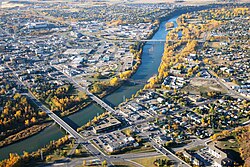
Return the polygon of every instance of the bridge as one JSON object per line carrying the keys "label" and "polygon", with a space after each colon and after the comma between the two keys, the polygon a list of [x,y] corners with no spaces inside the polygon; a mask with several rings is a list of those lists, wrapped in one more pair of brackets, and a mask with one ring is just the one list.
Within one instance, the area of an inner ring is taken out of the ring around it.
{"label": "bridge", "polygon": [[73,86],[77,89],[82,92],[84,92],[94,101],[107,111],[111,113],[116,113],[116,109],[115,111],[111,106],[106,103],[101,99],[89,91],[88,88],[86,88],[82,86],[74,80],[74,79],[63,72],[55,66],[52,67],[56,68],[59,71],[63,73],[67,78],[68,81],[73,84]]}
{"label": "bridge", "polygon": [[106,103],[101,99],[90,92],[89,92],[87,88],[87,92],[86,90],[88,96],[103,108],[109,112],[112,113],[116,113],[116,109],[115,111],[111,106]]}
{"label": "bridge", "polygon": [[84,147],[94,156],[101,160],[106,160],[108,164],[112,166],[112,162],[110,161],[109,157],[108,157],[101,151],[90,143],[89,141],[85,141],[82,136],[69,125],[58,116],[54,113],[51,111],[44,105],[38,100],[30,92],[26,94],[39,108],[46,112],[47,115],[53,120],[62,128],[71,136],[76,140],[76,145],[82,144],[81,145]]}
{"label": "bridge", "polygon": [[130,78],[125,81],[127,81],[131,83],[138,84],[147,84],[148,82],[149,81],[141,80],[135,80]]}
{"label": "bridge", "polygon": [[79,141],[83,141],[83,139],[81,135],[77,132],[63,120],[61,118],[51,111],[44,105],[34,97],[34,95],[30,93],[26,93],[26,97],[27,96],[42,110],[53,120],[62,128],[71,136],[77,140]]}
{"label": "bridge", "polygon": [[101,99],[89,91],[88,88],[82,87],[81,85],[71,78],[70,79],[67,75],[69,81],[72,83],[73,83],[74,87],[78,89],[79,91],[86,92],[87,95],[94,101],[107,111],[111,113],[116,113],[116,109],[115,111],[111,106],[106,103]]}

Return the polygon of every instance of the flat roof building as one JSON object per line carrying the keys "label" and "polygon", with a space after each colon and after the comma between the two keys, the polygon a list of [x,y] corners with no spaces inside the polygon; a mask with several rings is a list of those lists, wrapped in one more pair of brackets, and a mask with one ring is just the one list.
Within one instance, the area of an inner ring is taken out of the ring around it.
{"label": "flat roof building", "polygon": [[120,127],[121,123],[121,122],[112,116],[108,116],[110,117],[107,117],[101,121],[101,122],[96,125],[98,126],[94,126],[93,129],[94,133],[98,133],[108,131],[112,129],[114,129],[118,127]]}

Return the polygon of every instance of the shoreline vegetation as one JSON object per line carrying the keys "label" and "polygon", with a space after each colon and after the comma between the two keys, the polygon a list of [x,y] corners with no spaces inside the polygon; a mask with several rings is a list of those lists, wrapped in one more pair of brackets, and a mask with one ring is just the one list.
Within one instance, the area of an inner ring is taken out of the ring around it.
{"label": "shoreline vegetation", "polygon": [[174,28],[174,23],[173,22],[169,22],[165,24],[166,28],[166,30],[172,30],[170,29]]}
{"label": "shoreline vegetation", "polygon": [[[43,156],[44,157],[50,153],[55,149],[62,147],[62,146],[70,141],[68,135],[65,136],[55,141],[52,141],[48,144],[42,148],[30,153],[23,151],[23,155],[21,155],[21,156],[15,153],[11,153],[9,154],[9,158],[1,161],[0,163],[0,167],[13,166],[28,166],[32,164],[35,165],[31,162],[43,161],[41,159],[41,152]],[[46,161],[46,158],[45,159]]]}
{"label": "shoreline vegetation", "polygon": [[32,136],[40,132],[46,128],[47,127],[51,125],[51,123],[44,123],[40,125],[33,125],[33,126],[23,130],[13,135],[8,136],[8,137],[3,140],[0,141],[0,148],[10,145],[14,143],[22,140]]}
{"label": "shoreline vegetation", "polygon": [[[29,124],[29,126],[14,131],[1,138],[0,143],[0,148],[16,143],[30,137],[35,135],[42,131],[46,128],[52,125],[53,121],[49,117],[45,116],[47,117],[44,120],[36,121],[35,124]],[[75,113],[87,107],[87,106],[92,103],[89,100],[89,98],[83,98],[83,100],[81,100],[75,105],[71,105],[73,106],[62,112],[61,112],[57,109],[52,112],[54,112],[62,117],[65,117]],[[45,101],[41,100],[48,108],[51,108]],[[36,104],[31,103],[33,107]],[[43,111],[40,113],[45,114]]]}
{"label": "shoreline vegetation", "polygon": [[[136,62],[131,70],[120,73],[119,76],[110,79],[109,82],[105,81],[104,85],[109,84],[108,90],[106,86],[105,88],[105,92],[100,94],[101,90],[104,90],[102,89],[98,89],[98,86],[100,86],[100,83],[93,84],[91,87],[91,91],[96,94],[101,98],[102,98],[112,93],[121,87],[126,81],[128,79],[137,71],[141,63],[141,58],[143,50],[144,43],[138,43],[131,47],[130,51],[134,54]],[[2,142],[7,143],[9,144],[3,144],[0,147],[3,147],[17,142],[27,138],[40,132],[50,125],[51,124],[47,124],[43,125],[36,125],[35,130],[33,130],[34,126],[27,129],[25,129],[21,131],[15,135],[10,136],[9,135],[10,139],[16,138],[13,136],[18,136],[19,133],[22,137],[18,139],[16,139],[12,142],[4,142],[5,140],[0,141],[0,143]],[[186,6],[181,8],[177,10],[174,10],[158,19],[156,23],[156,28],[154,31],[147,39],[151,39],[158,30],[160,25],[163,21],[168,19],[176,15],[186,13],[194,10],[194,8],[195,7],[190,7]],[[49,147],[48,151],[52,148],[51,143],[49,145],[44,147],[44,148],[38,150],[31,153],[27,153],[22,156],[18,156],[17,154],[11,154],[9,159],[7,160],[3,160],[1,165],[0,166],[1,167],[2,164],[6,164],[10,159],[17,159],[18,163],[20,159],[26,159],[27,156],[30,156],[39,154],[38,158],[39,156],[40,158],[40,151],[42,150],[46,150],[46,147]],[[75,109],[74,107],[73,111],[71,110],[68,114],[60,115],[63,117],[68,116],[77,112],[92,104],[92,102],[87,101],[89,102],[84,102],[80,108]],[[195,8],[197,11],[221,6],[223,5],[204,5],[197,8]],[[23,135],[27,131],[32,131],[32,135]],[[68,142],[69,139],[65,136],[57,141],[61,141],[66,137]],[[65,143],[64,139],[61,143]],[[62,146],[59,144],[55,146]],[[85,126],[84,124],[83,126],[79,128],[81,128]],[[52,121],[48,121],[46,122],[50,122]],[[166,74],[163,75],[166,76]]]}

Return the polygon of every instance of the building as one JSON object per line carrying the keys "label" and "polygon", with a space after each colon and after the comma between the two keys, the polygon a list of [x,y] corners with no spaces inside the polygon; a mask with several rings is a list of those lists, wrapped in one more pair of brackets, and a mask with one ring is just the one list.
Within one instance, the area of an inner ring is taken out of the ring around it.
{"label": "building", "polygon": [[183,152],[183,156],[192,164],[197,166],[201,166],[204,164],[202,162],[190,153],[188,151],[184,150]]}
{"label": "building", "polygon": [[95,126],[93,128],[94,133],[99,133],[112,130],[113,129],[117,128],[121,126],[121,122],[115,118],[111,116],[107,117],[103,119]]}
{"label": "building", "polygon": [[122,151],[120,150],[130,146],[135,147],[139,146],[138,145],[133,137],[126,137],[120,140],[120,141],[108,143],[106,147],[105,146],[106,151],[110,153],[118,151]]}
{"label": "building", "polygon": [[216,167],[231,166],[233,164],[232,160],[228,158],[226,153],[221,150],[215,145],[217,143],[212,142],[209,146],[208,153],[209,153],[215,157],[214,162],[214,166]]}
{"label": "building", "polygon": [[36,29],[47,28],[48,26],[48,24],[44,22],[37,22],[35,23],[31,23],[27,24],[28,29]]}
{"label": "building", "polygon": [[156,143],[163,145],[168,141],[170,140],[164,135],[158,135],[158,136],[153,139],[157,142]]}

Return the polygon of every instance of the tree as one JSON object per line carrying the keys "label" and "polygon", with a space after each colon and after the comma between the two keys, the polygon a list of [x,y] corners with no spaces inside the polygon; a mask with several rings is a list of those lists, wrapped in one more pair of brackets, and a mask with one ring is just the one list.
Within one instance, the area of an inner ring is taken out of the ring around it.
{"label": "tree", "polygon": [[25,120],[25,126],[29,126],[30,122],[29,120]]}
{"label": "tree", "polygon": [[83,165],[85,167],[87,165],[86,160],[83,160],[82,166]]}
{"label": "tree", "polygon": [[228,130],[223,130],[222,133],[225,137],[229,135],[230,133],[230,131]]}
{"label": "tree", "polygon": [[21,115],[21,110],[20,110],[16,111],[16,112],[14,116],[17,118],[19,118]]}
{"label": "tree", "polygon": [[34,117],[33,116],[30,122],[34,123],[33,124],[37,122],[36,118]]}
{"label": "tree", "polygon": [[80,149],[76,149],[75,152],[76,155],[80,155],[81,154],[81,150]]}
{"label": "tree", "polygon": [[127,71],[122,72],[124,73],[120,73],[119,77],[123,80],[125,80],[129,78],[131,76],[132,72],[133,71],[129,70]]}
{"label": "tree", "polygon": [[202,118],[201,119],[202,126],[206,125],[205,124],[205,120],[206,119]]}
{"label": "tree", "polygon": [[23,157],[25,161],[28,161],[29,160],[29,156],[30,156],[28,152],[24,151],[23,152]]}
{"label": "tree", "polygon": [[102,166],[105,167],[107,166],[107,161],[105,159],[102,163]]}
{"label": "tree", "polygon": [[13,98],[16,100],[20,98],[21,96],[21,94],[17,93],[16,93]]}
{"label": "tree", "polygon": [[117,77],[115,77],[111,79],[110,82],[109,82],[111,86],[117,86],[119,83],[119,81]]}
{"label": "tree", "polygon": [[132,134],[132,130],[129,128],[128,128],[124,130],[124,132],[127,136],[131,136]]}
{"label": "tree", "polygon": [[46,157],[46,161],[49,161],[53,158],[49,155],[47,156]]}
{"label": "tree", "polygon": [[98,120],[97,116],[96,115],[93,119],[93,122],[97,122]]}

